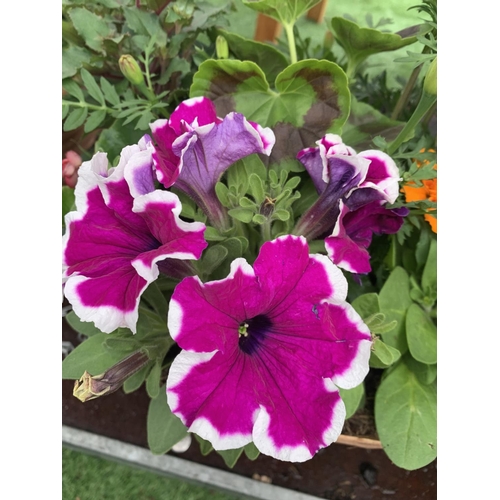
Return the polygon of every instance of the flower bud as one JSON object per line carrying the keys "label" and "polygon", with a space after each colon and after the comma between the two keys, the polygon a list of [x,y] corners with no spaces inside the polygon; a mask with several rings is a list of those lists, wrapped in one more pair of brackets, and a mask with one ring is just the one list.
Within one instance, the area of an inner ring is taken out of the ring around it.
{"label": "flower bud", "polygon": [[431,95],[437,95],[437,55],[429,66],[427,73],[425,77],[423,85],[424,91]]}
{"label": "flower bud", "polygon": [[78,169],[82,163],[82,159],[79,154],[71,150],[66,152],[65,158],[62,161],[62,175],[63,183],[72,188],[75,188],[77,182],[78,176]]}
{"label": "flower bud", "polygon": [[226,39],[223,36],[219,35],[216,40],[216,50],[217,58],[220,59],[227,59],[229,56],[228,44]]}
{"label": "flower bud", "polygon": [[76,380],[74,386],[73,395],[81,401],[85,402],[116,391],[121,387],[124,381],[142,368],[150,361],[147,355],[139,351],[137,351],[116,364],[102,374],[94,376],[85,371],[80,380]]}
{"label": "flower bud", "polygon": [[139,86],[144,84],[144,77],[142,72],[136,60],[130,55],[122,55],[119,60],[119,65],[120,69],[125,77],[134,85]]}

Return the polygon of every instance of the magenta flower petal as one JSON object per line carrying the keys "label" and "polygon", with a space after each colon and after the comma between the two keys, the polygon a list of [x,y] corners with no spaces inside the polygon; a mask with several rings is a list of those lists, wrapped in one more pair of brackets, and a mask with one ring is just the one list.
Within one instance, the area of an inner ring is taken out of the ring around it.
{"label": "magenta flower petal", "polygon": [[168,120],[158,120],[150,125],[156,143],[153,160],[158,180],[167,188],[173,185],[193,199],[214,226],[220,229],[227,227],[227,211],[220,203],[215,193],[215,185],[228,167],[238,160],[251,154],[258,153],[269,155],[276,139],[270,128],[262,128],[257,124],[247,121],[244,116],[238,113],[230,113],[222,120],[216,117],[214,105],[207,98],[193,98],[180,104]]}
{"label": "magenta flower petal", "polygon": [[[165,259],[198,259],[207,244],[203,236],[205,226],[200,223],[185,223],[178,218],[181,208],[179,199],[172,193],[155,191],[138,197],[134,200],[124,175],[129,161],[133,163],[137,158],[128,149],[122,153],[122,159],[129,158],[127,163],[121,161],[116,169],[105,170],[107,162],[106,155],[99,153],[90,161],[83,164],[79,171],[80,176],[76,189],[76,212],[70,212],[66,217],[67,231],[63,239],[63,259],[65,286],[65,294],[81,320],[94,322],[98,328],[108,333],[119,327],[127,327],[135,332],[140,296],[150,282],[157,278],[159,272],[157,264]],[[139,150],[136,154],[141,155],[143,151]]]}
{"label": "magenta flower petal", "polygon": [[347,290],[346,281],[339,269],[325,256],[309,255],[305,238],[287,235],[264,244],[253,268],[242,258],[233,262],[230,274],[226,279],[204,284],[195,277],[185,278],[175,289],[169,309],[168,323],[171,334],[183,350],[173,363],[167,380],[167,396],[170,407],[192,431],[207,439],[219,450],[236,448],[253,441],[261,452],[282,460],[304,461],[338,438],[345,418],[345,408],[336,387],[349,388],[359,384],[367,374],[371,343],[371,333],[352,307],[344,301]]}
{"label": "magenta flower petal", "polygon": [[371,243],[373,234],[393,234],[400,230],[404,218],[408,212],[407,208],[397,209],[386,209],[380,201],[375,201],[351,212],[346,205],[341,204],[342,210],[332,234],[325,239],[325,245],[329,256],[336,265],[351,272],[359,274],[365,274],[371,271],[370,256],[367,250]]}

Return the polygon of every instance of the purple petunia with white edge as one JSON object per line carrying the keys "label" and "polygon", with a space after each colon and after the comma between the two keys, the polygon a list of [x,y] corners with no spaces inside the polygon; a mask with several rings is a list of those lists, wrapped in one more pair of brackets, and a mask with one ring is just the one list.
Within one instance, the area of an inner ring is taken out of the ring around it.
{"label": "purple petunia with white edge", "polygon": [[225,279],[203,283],[195,276],[185,278],[175,289],[169,306],[168,325],[172,337],[182,349],[171,366],[167,381],[167,398],[170,408],[191,431],[209,441],[216,450],[239,448],[251,442],[264,454],[284,461],[303,462],[338,438],[345,419],[345,407],[337,388],[353,388],[360,384],[368,373],[372,339],[368,328],[353,308],[346,302],[347,282],[341,271],[324,255],[310,253],[305,237],[287,235],[263,244],[252,268],[243,257],[233,261],[229,275]]}
{"label": "purple petunia with white edge", "polygon": [[212,225],[220,229],[227,228],[228,221],[226,210],[220,203],[215,192],[215,186],[225,171],[235,162],[251,154],[258,153],[269,155],[275,142],[275,136],[270,128],[264,128],[256,123],[249,121],[240,113],[231,112],[222,119],[217,117],[214,105],[207,97],[198,97],[186,100],[177,107],[168,119],[158,119],[150,125],[155,143],[153,158],[154,166],[158,180],[167,188],[174,186],[194,200],[196,204],[207,216]]}
{"label": "purple petunia with white edge", "polygon": [[75,191],[76,211],[68,213],[65,218],[66,232],[63,238],[63,265],[64,293],[81,321],[93,321],[101,331],[109,333],[120,327],[127,327],[135,333],[140,297],[148,285],[158,277],[161,265],[182,260],[199,259],[207,244],[204,238],[205,225],[198,222],[188,223],[180,220],[181,202],[175,194],[165,191],[153,190],[152,163],[150,143],[147,137],[138,144],[124,148],[118,166],[108,170],[108,162],[106,153],[96,153],[90,161],[83,163],[79,170],[79,178]]}

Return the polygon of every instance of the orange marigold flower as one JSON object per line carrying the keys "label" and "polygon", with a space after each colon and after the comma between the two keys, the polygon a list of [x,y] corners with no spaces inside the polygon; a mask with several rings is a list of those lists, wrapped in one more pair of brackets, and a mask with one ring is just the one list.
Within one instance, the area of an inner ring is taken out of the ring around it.
{"label": "orange marigold flower", "polygon": [[[406,202],[411,202],[423,200],[429,200],[437,203],[437,178],[424,180],[422,182],[423,186],[419,187],[413,182],[409,182],[402,186],[402,191],[405,195]],[[428,212],[424,217],[425,219],[430,225],[433,232],[437,233],[437,218]],[[424,164],[430,163],[427,160],[422,163],[422,162],[417,161],[417,166],[420,167]],[[426,211],[431,212],[436,209],[430,208]],[[427,152],[435,152],[435,150],[431,149]],[[437,171],[437,163],[433,168]],[[419,152],[424,152],[427,150],[423,149]]]}

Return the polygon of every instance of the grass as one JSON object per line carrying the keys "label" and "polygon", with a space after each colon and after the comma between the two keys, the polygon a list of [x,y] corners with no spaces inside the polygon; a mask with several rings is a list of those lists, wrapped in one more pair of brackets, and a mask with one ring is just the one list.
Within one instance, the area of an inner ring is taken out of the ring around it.
{"label": "grass", "polygon": [[167,478],[156,474],[88,455],[68,449],[62,448],[62,500],[236,500],[234,496],[174,479]]}

